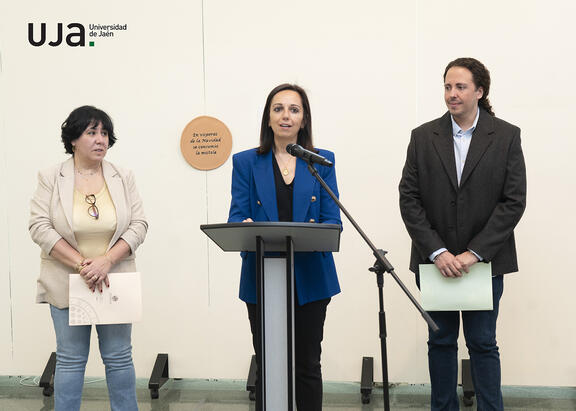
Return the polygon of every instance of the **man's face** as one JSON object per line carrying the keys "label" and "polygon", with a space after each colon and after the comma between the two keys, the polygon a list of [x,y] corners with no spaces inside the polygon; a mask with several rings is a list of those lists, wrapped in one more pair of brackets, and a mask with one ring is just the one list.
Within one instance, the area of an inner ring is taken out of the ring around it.
{"label": "man's face", "polygon": [[473,81],[473,75],[467,68],[455,66],[450,68],[446,74],[444,83],[445,93],[444,97],[448,109],[457,122],[459,120],[469,121],[474,119],[476,115],[478,107],[478,101],[483,95],[483,89],[480,87],[477,89]]}

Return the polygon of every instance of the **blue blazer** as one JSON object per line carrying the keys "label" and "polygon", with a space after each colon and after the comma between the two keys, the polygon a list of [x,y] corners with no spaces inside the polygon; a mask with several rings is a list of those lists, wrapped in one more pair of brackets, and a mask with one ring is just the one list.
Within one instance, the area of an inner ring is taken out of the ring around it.
{"label": "blue blazer", "polygon": [[[235,154],[233,158],[232,197],[228,222],[241,222],[249,217],[254,221],[278,221],[278,212],[273,167],[272,151],[259,156],[254,148]],[[295,253],[294,264],[295,285],[300,305],[319,300],[329,298],[339,293],[340,289],[332,253],[328,252],[314,252],[312,253]],[[293,196],[293,221],[337,224],[341,225],[339,208],[307,169],[307,162],[297,158]],[[243,252],[239,298],[250,303],[257,303],[256,286],[256,261],[254,252]],[[318,172],[334,193],[338,196],[335,168],[318,166]],[[334,163],[334,154],[326,150],[319,150],[319,154],[327,158]]]}

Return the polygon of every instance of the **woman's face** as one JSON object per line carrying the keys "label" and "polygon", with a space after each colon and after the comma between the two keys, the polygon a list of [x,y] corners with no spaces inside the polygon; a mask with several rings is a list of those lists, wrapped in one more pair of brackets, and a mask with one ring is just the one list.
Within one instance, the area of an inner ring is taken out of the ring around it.
{"label": "woman's face", "polygon": [[74,149],[74,155],[79,159],[85,161],[101,161],[106,155],[109,143],[108,131],[102,127],[102,123],[92,123],[86,129],[79,138],[72,142]]}
{"label": "woman's face", "polygon": [[296,143],[299,130],[305,125],[303,123],[304,115],[301,98],[298,92],[291,90],[284,90],[277,93],[272,99],[270,107],[270,114],[269,125],[273,131],[275,140],[285,141],[287,143]]}

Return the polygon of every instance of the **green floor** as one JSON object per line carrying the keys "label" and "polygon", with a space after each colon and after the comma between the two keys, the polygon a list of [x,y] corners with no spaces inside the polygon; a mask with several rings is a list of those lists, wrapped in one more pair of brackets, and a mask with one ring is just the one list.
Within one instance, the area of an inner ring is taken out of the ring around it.
{"label": "green floor", "polygon": [[[146,379],[139,379],[137,387],[140,410],[175,411],[246,411],[254,409],[254,404],[249,399],[245,387],[245,381],[221,380],[169,380],[159,391],[159,399],[151,400]],[[570,387],[503,387],[505,410],[576,410],[576,388]],[[53,399],[42,395],[42,388],[37,387],[37,378],[7,377],[0,377],[0,411],[44,411],[53,409]],[[383,410],[382,390],[378,388],[374,390],[369,404],[362,405],[358,383],[334,383],[326,382],[323,411]],[[390,392],[391,410],[429,410],[429,386],[402,384],[391,387]],[[82,410],[89,411],[102,411],[109,410],[105,381],[88,378],[85,386]],[[468,407],[461,406],[462,410],[476,410],[476,406]]]}

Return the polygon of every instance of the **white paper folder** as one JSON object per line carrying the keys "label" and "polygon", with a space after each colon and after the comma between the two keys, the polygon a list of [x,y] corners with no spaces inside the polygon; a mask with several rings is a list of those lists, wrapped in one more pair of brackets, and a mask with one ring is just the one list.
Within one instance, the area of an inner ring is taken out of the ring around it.
{"label": "white paper folder", "polygon": [[491,263],[476,263],[470,269],[470,273],[464,273],[462,277],[452,278],[448,278],[443,276],[434,264],[421,264],[419,267],[420,276],[421,304],[425,311],[466,311],[489,310],[493,310],[492,281]]}
{"label": "white paper folder", "polygon": [[70,274],[69,279],[69,325],[113,324],[130,323],[140,321],[142,316],[142,304],[141,281],[139,272],[132,272],[128,273],[109,273],[110,288],[104,285],[102,293],[97,290],[93,293],[79,274]]}

